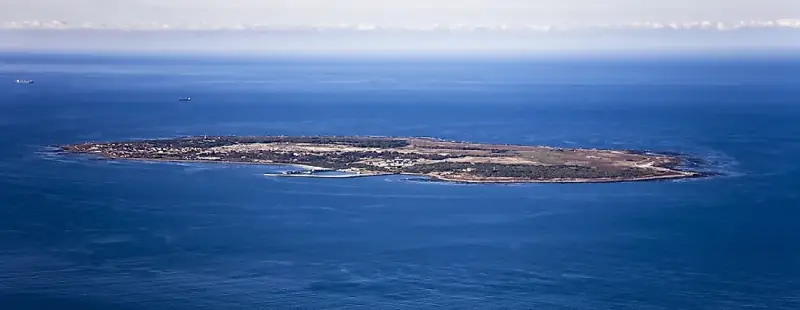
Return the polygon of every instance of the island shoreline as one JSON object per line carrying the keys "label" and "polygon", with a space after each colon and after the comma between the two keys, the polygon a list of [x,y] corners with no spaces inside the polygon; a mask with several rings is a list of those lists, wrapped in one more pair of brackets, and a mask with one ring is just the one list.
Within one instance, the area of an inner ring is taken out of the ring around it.
{"label": "island shoreline", "polygon": [[[356,174],[339,176],[301,175],[285,175],[278,173],[264,173],[263,176],[285,178],[283,177],[329,179],[364,178],[396,175],[425,178],[432,182],[453,183],[469,185],[492,184],[510,185],[515,184],[585,184],[643,182],[666,181],[707,178],[721,175],[718,173],[693,171],[694,175],[679,176],[679,175],[649,177],[625,179],[583,179],[561,180],[535,180],[483,181],[479,180],[471,181],[462,180],[424,174],[399,173]],[[284,166],[301,168],[308,170],[333,171],[342,172],[332,169],[295,163],[267,162],[223,161],[144,158],[111,158],[100,155],[65,151],[59,149],[55,152],[64,155],[82,154],[95,160],[110,161],[169,164],[188,163],[218,165],[239,165],[262,166]]]}
{"label": "island shoreline", "polygon": [[[688,170],[683,164],[696,159],[682,153],[632,150],[568,149],[546,146],[505,145],[447,141],[435,138],[399,138],[368,136],[329,136],[289,137],[285,136],[213,137],[209,138],[205,136],[116,142],[87,143],[57,146],[57,152],[65,154],[81,154],[106,160],[133,161],[161,163],[231,164],[296,167],[303,170],[290,173],[265,173],[264,176],[283,177],[346,178],[397,175],[426,178],[431,181],[467,184],[513,184],[536,183],[570,184],[583,183],[610,183],[656,181],[705,178],[717,173]],[[556,176],[544,177],[505,175],[503,171],[496,176],[485,176],[470,172],[472,166],[487,169],[533,169],[551,169],[549,165],[525,161],[526,156],[546,156],[564,157],[562,166],[571,169],[589,169],[594,166],[569,166],[570,158],[583,154],[588,158],[599,158],[599,163],[618,161],[617,168],[610,166],[602,169],[634,169],[637,173],[617,176],[569,177],[570,170]],[[399,158],[411,157],[436,158],[407,164],[411,159],[404,159],[404,168],[363,168],[362,162],[355,166],[325,163],[329,160],[336,160],[336,156],[355,150],[371,156],[384,157],[382,151],[395,154]],[[325,166],[309,164],[309,160],[291,157],[306,149],[310,149],[314,156],[323,156]],[[230,147],[235,148],[252,148],[241,157],[229,156],[217,157],[217,150]],[[190,155],[170,155],[180,148],[169,146],[176,143],[189,145],[191,150],[180,153]],[[285,154],[278,158],[287,158],[306,162],[289,162],[264,160],[264,155],[275,156]],[[428,172],[413,172],[418,167],[427,167],[435,164],[442,165],[446,168],[428,168]],[[343,175],[320,175],[315,173],[328,171],[347,173]],[[148,152],[149,145],[167,145]],[[467,168],[459,170],[448,170],[450,166]],[[265,140],[270,141],[285,141],[261,143],[257,141]],[[360,143],[367,146],[346,146]],[[287,151],[291,153],[294,148],[294,155],[286,155]],[[213,143],[209,147],[202,143]],[[185,158],[163,158],[166,156]]]}

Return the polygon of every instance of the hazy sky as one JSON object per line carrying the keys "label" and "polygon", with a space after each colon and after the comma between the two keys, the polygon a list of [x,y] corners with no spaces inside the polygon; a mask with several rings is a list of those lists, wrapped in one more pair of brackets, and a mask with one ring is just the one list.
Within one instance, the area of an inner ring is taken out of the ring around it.
{"label": "hazy sky", "polygon": [[203,22],[217,24],[235,24],[246,23],[312,25],[346,23],[364,23],[397,26],[413,26],[428,24],[551,24],[556,25],[590,23],[623,23],[639,21],[667,22],[678,21],[713,21],[730,22],[744,20],[767,20],[800,18],[800,1],[793,0],[546,0],[0,0],[0,21],[7,22],[31,20],[57,20],[73,23],[93,22],[110,24],[151,22],[168,23]]}
{"label": "hazy sky", "polygon": [[[800,47],[800,0],[463,0],[0,0],[0,44],[0,48],[24,49],[99,46],[112,42],[116,45],[157,49],[170,44],[189,49],[209,48],[210,40],[231,42],[237,40],[236,48],[287,49],[385,49],[400,48],[423,49],[433,46],[457,49],[515,48],[520,49],[545,48],[595,48],[604,46],[649,48],[697,46],[759,48]],[[260,29],[259,33],[246,34],[212,35],[199,39],[197,34],[162,34],[136,35],[121,33],[113,29]],[[362,32],[357,35],[337,31],[265,34],[264,29],[283,25],[301,27],[344,27]],[[446,30],[436,34],[399,34],[388,31],[360,31],[383,27],[420,30],[435,25]],[[56,35],[27,32],[28,28],[81,28],[70,34]],[[551,27],[588,27],[596,30],[577,34],[553,31]],[[476,26],[503,32],[475,34]],[[522,29],[528,33],[509,33],[506,29]],[[632,30],[649,30],[650,34],[628,33]],[[84,29],[105,29],[106,35]],[[618,25],[627,25],[623,30],[615,29]]]}

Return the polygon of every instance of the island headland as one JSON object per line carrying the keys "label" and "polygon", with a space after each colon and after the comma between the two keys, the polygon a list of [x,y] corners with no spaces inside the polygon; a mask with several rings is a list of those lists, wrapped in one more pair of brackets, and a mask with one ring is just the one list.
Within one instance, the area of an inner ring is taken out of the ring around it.
{"label": "island headland", "polygon": [[684,159],[674,154],[661,154],[632,150],[608,150],[477,143],[452,141],[423,137],[329,136],[196,136],[190,137],[113,142],[92,142],[60,146],[60,150],[69,153],[91,154],[111,159],[155,160],[297,165],[303,167],[302,171],[285,172],[280,176],[313,175],[321,171],[337,171],[354,176],[399,174],[423,176],[442,181],[473,183],[573,183],[660,180],[703,177],[704,173],[679,169]]}

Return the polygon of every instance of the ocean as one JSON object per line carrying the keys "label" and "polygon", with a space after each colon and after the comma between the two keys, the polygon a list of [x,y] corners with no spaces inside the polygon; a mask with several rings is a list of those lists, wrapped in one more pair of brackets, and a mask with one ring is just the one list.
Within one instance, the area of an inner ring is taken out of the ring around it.
{"label": "ocean", "polygon": [[[666,309],[800,309],[800,100],[800,58],[714,57],[495,57],[376,57],[372,58],[304,56],[259,57],[3,54],[0,60],[0,309]],[[269,178],[261,175],[272,167],[222,164],[124,162],[54,154],[51,147],[66,143],[171,137],[188,135],[361,135],[428,136],[477,142],[651,150],[684,153],[703,160],[701,168],[721,174],[710,178],[674,181],[592,184],[463,185],[415,180],[398,176],[346,179]],[[14,84],[14,79],[34,79],[35,84]],[[177,102],[183,96],[193,97],[192,102]]]}

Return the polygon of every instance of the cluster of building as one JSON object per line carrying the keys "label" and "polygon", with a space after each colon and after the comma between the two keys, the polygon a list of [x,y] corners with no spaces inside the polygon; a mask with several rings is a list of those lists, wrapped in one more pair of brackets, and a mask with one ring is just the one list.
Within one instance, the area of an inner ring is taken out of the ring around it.
{"label": "cluster of building", "polygon": [[200,149],[188,147],[178,148],[155,146],[146,146],[142,144],[86,144],[73,146],[67,150],[71,150],[81,152],[102,154],[107,157],[120,158],[157,158],[166,157],[180,159],[191,159],[192,156],[199,155]]}
{"label": "cluster of building", "polygon": [[399,168],[408,167],[419,163],[419,160],[403,158],[396,158],[394,159],[382,159],[369,161],[368,163],[374,166],[382,168]]}
{"label": "cluster of building", "polygon": [[[380,151],[359,153],[355,152],[330,152],[326,150],[311,152],[302,150],[280,149],[270,145],[236,145],[221,147],[206,148],[190,146],[184,146],[143,143],[113,143],[101,144],[90,144],[74,145],[70,149],[77,152],[98,153],[110,158],[140,158],[219,161],[223,160],[242,161],[258,160],[289,163],[294,162],[306,163],[312,165],[325,166],[326,158],[335,166],[344,162],[365,164],[366,166],[348,168],[354,173],[363,173],[370,170],[369,165],[380,170],[401,170],[419,164],[423,164],[431,160],[420,158],[408,158],[389,156]],[[310,171],[292,171],[285,174],[308,173]],[[383,154],[383,156],[372,157],[376,154]],[[317,164],[313,161],[322,161]]]}

